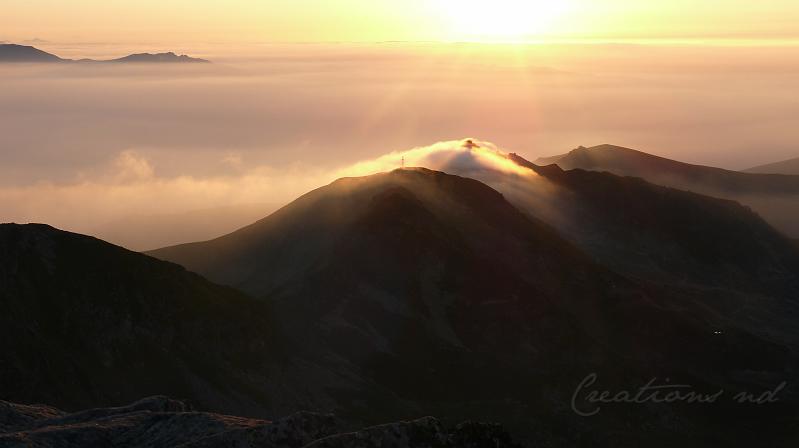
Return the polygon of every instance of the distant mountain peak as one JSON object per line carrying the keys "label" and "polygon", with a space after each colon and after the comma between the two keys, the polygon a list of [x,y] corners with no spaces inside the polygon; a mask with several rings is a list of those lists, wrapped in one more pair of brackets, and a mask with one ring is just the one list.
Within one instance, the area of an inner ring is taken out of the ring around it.
{"label": "distant mountain peak", "polygon": [[749,173],[766,174],[799,175],[799,157],[759,166],[744,170],[743,172]]}
{"label": "distant mountain peak", "polygon": [[587,148],[581,147],[564,154],[536,159],[535,164],[540,165],[556,164],[565,170],[577,169],[609,172],[617,175],[642,178],[652,183],[720,198],[736,200],[751,207],[781,231],[794,237],[799,234],[799,226],[795,218],[799,206],[799,202],[795,199],[799,193],[799,165],[799,159],[779,163],[772,166],[754,168],[743,172],[726,170],[721,168],[687,163],[616,145],[604,144]]}
{"label": "distant mountain peak", "polygon": [[173,52],[166,52],[164,53],[142,53],[132,54],[128,56],[112,60],[111,62],[124,62],[147,63],[209,63],[210,61],[203,59],[190,57],[187,55],[178,55]]}
{"label": "distant mountain peak", "polygon": [[76,62],[80,63],[93,62],[147,63],[209,63],[210,61],[198,58],[194,58],[184,54],[180,55],[173,52],[157,53],[139,53],[133,54],[120,58],[109,60],[104,60],[82,59],[77,60],[65,59],[50,53],[43,51],[32,46],[28,46],[15,44],[0,44],[0,63],[7,62],[40,63],[57,63]]}
{"label": "distant mountain peak", "polygon": [[0,62],[63,62],[65,60],[57,56],[38,49],[32,46],[28,46],[15,44],[0,44]]}

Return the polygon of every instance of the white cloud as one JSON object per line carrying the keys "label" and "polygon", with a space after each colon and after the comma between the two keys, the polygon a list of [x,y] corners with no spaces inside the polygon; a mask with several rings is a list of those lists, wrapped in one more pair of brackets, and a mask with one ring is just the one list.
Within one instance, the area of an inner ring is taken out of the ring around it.
{"label": "white cloud", "polygon": [[359,162],[338,172],[339,174],[351,176],[359,176],[378,172],[389,171],[400,166],[404,157],[406,167],[415,166],[455,173],[466,176],[477,172],[489,170],[526,176],[534,175],[532,171],[520,167],[506,158],[504,153],[493,143],[472,138],[459,140],[439,142],[432,145],[414,148],[406,151],[397,151],[369,160]]}

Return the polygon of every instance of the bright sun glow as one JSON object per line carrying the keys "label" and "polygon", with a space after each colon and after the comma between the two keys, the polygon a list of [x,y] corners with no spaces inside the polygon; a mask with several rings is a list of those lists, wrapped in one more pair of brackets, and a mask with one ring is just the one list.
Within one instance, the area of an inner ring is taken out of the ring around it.
{"label": "bright sun glow", "polygon": [[458,38],[465,37],[483,39],[518,39],[543,35],[555,30],[558,22],[571,8],[568,0],[437,0],[440,14],[451,24],[453,34]]}

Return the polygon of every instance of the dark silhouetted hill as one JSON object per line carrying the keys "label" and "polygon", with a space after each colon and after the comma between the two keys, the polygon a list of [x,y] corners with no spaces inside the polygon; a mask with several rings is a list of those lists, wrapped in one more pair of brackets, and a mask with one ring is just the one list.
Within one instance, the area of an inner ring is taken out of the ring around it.
{"label": "dark silhouetted hill", "polygon": [[[616,424],[665,417],[664,411],[621,406],[609,412],[600,429],[588,420],[579,432],[573,411],[556,408],[569,400],[576,384],[589,372],[598,372],[609,384],[620,385],[664,375],[709,387],[732,389],[784,377],[794,364],[796,336],[788,319],[771,322],[775,327],[756,334],[749,323],[736,320],[732,308],[713,308],[720,295],[700,285],[674,287],[643,277],[636,279],[618,275],[559,235],[553,226],[520,211],[496,191],[474,180],[423,169],[407,169],[361,178],[342,179],[310,193],[255,224],[218,239],[152,251],[152,255],[181,264],[214,280],[236,287],[271,302],[285,323],[287,335],[305,358],[325,360],[330,369],[364,377],[373,388],[335,391],[340,400],[360,404],[347,409],[347,416],[365,420],[377,414],[401,418],[408,411],[400,403],[437,415],[485,420],[486,415],[541,443],[587,442],[590,432],[596,445],[607,445],[621,427]],[[747,418],[731,407],[720,406],[721,422],[698,410],[687,413],[703,422],[698,433],[714,433],[708,428]],[[796,305],[773,297],[761,300],[769,316],[777,310],[796,314]],[[727,215],[725,202],[707,198],[719,212],[719,223],[735,228],[736,210]],[[730,254],[711,245],[692,257],[718,257],[704,262],[707,267]],[[685,229],[663,223],[662,238],[680,239]],[[651,430],[665,446],[679,438],[661,428]],[[743,306],[761,293],[731,298],[724,306]],[[395,402],[375,401],[369,396],[386,389],[397,398]],[[764,291],[791,286],[791,279],[777,285],[753,283]],[[687,425],[677,425],[674,434],[698,434]],[[779,239],[777,234],[755,216],[749,219]],[[537,435],[530,435],[531,426],[545,429]],[[677,243],[690,246],[698,236]],[[751,369],[761,372],[756,378],[744,372]],[[796,262],[795,252],[788,256],[787,264]],[[633,434],[643,430],[632,422]]]}
{"label": "dark silhouetted hill", "polygon": [[45,405],[22,405],[0,401],[0,443],[4,446],[34,446],[44,448],[81,448],[89,446],[144,447],[177,446],[194,448],[232,446],[240,448],[294,448],[311,447],[416,448],[420,447],[459,448],[479,447],[506,448],[518,447],[500,425],[474,422],[465,422],[448,429],[437,419],[429,417],[359,429],[349,428],[333,415],[302,412],[272,421],[195,411],[185,402],[161,396],[153,396],[122,407],[92,409],[70,414]]}
{"label": "dark silhouetted hill", "polygon": [[69,409],[126,402],[149,394],[168,393],[187,398],[210,409],[229,409],[253,412],[267,408],[268,399],[253,392],[253,386],[279,357],[272,314],[266,305],[231,289],[213,284],[179,266],[120,248],[90,237],[64,232],[45,225],[1,224],[0,229],[0,301],[4,310],[0,315],[0,398],[14,401],[46,403]]}
{"label": "dark silhouetted hill", "polygon": [[[734,194],[799,194],[799,176],[791,176],[745,173],[698,165],[694,165],[676,161],[635,150],[612,145],[602,145],[589,148],[579,148],[561,156],[541,159],[556,164],[566,170],[577,168],[598,171],[608,171],[618,175],[640,177],[655,183],[664,184],[677,188],[681,186],[689,186],[693,189],[705,188],[721,192],[725,191]],[[537,160],[538,165],[544,164]]]}
{"label": "dark silhouetted hill", "polygon": [[154,54],[150,53],[144,53],[134,54],[117,59],[111,60],[107,62],[124,63],[208,63],[209,61],[202,59],[190,57],[186,55],[177,55],[172,52]]}
{"label": "dark silhouetted hill", "polygon": [[786,238],[750,209],[735,202],[652,184],[642,179],[580,169],[565,171],[554,165],[543,167],[531,163],[512,153],[510,159],[541,175],[533,181],[544,182],[553,189],[548,203],[558,206],[543,206],[528,199],[538,197],[537,191],[548,187],[534,184],[529,190],[517,189],[518,194],[510,193],[515,203],[557,228],[577,245],[590,253],[603,264],[626,274],[655,281],[689,283],[705,288],[724,288],[732,292],[745,291],[787,299],[799,293],[799,255]]}
{"label": "dark silhouetted hill", "polygon": [[[212,283],[179,267],[87,237],[39,225],[0,225],[0,376],[0,398],[18,402],[42,402],[68,408],[118,404],[163,391],[198,402],[203,408],[273,418],[303,409],[334,413],[353,428],[393,421],[410,422],[352,432],[335,431],[314,446],[348,446],[365,439],[379,447],[384,434],[443,434],[426,415],[439,415],[444,428],[465,420],[498,422],[531,446],[708,446],[747,446],[765,439],[777,447],[796,433],[797,393],[788,387],[770,406],[740,406],[728,400],[706,406],[606,404],[598,418],[579,417],[570,406],[577,385],[590,373],[598,374],[597,389],[634,390],[656,376],[703,391],[767,391],[797,375],[796,284],[797,251],[756,215],[738,204],[604,173],[536,166],[511,155],[526,174],[485,174],[505,195],[477,180],[419,168],[339,180],[307,194],[260,221],[218,239],[152,251],[155,256],[180,263],[214,281],[241,289],[242,293]],[[64,423],[35,425],[37,409],[7,404],[0,411],[24,426],[7,439],[91,443],[97,437],[119,444],[156,437],[166,446],[187,438],[200,447],[247,442],[268,428],[234,434],[250,424],[233,418],[175,411],[168,400],[155,400],[159,411],[102,410],[69,417],[50,407],[41,411]],[[478,424],[462,427],[462,436],[487,430]],[[216,428],[206,441],[191,439],[202,429]],[[580,395],[574,405],[589,410],[593,404]]]}
{"label": "dark silhouetted hill", "polygon": [[77,60],[63,59],[57,56],[43,51],[31,46],[27,46],[12,44],[0,44],[0,63],[9,62],[40,63],[76,63],[97,63],[102,62],[125,63],[139,63],[143,64],[160,63],[208,63],[208,60],[190,57],[186,55],[178,55],[172,52],[152,54],[153,53],[144,53],[134,54],[117,59],[107,60],[99,60],[85,59]]}
{"label": "dark silhouetted hill", "polygon": [[35,48],[31,46],[27,46],[12,44],[0,44],[0,63],[5,62],[43,63],[60,62],[66,61],[54,55]]}
{"label": "dark silhouetted hill", "polygon": [[758,174],[750,172],[740,172],[705,166],[688,164],[613,145],[602,145],[590,148],[579,148],[562,155],[537,160],[538,166],[555,163],[565,170],[578,169],[598,171],[606,171],[623,176],[640,177],[652,183],[695,192],[711,196],[734,200],[751,207],[778,229],[794,237],[799,236],[799,176],[779,174]]}

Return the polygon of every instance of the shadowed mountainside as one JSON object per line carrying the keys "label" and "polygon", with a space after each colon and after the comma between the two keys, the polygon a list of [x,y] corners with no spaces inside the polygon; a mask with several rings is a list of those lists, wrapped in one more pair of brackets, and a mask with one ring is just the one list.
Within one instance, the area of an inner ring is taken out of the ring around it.
{"label": "shadowed mountainside", "polygon": [[672,291],[672,296],[664,306],[674,309],[691,309],[700,303],[714,318],[707,325],[742,327],[765,338],[778,340],[796,350],[799,333],[794,324],[799,294],[799,254],[794,243],[775,230],[749,208],[734,202],[651,184],[641,179],[578,169],[564,171],[556,165],[537,166],[514,154],[504,155],[519,166],[529,169],[526,173],[510,173],[489,168],[463,169],[474,164],[465,163],[465,156],[443,168],[464,172],[502,191],[510,202],[529,215],[552,226],[564,237],[602,265],[661,292]]}
{"label": "shadowed mountainside", "polygon": [[[590,373],[598,374],[597,388],[633,390],[655,376],[691,385],[701,392],[772,389],[796,373],[795,300],[775,294],[792,284],[780,276],[757,283],[758,274],[741,281],[755,289],[725,298],[729,290],[651,280],[650,276],[620,275],[598,263],[600,251],[589,255],[559,235],[555,228],[513,206],[502,194],[478,181],[419,168],[337,181],[310,193],[255,224],[218,239],[155,251],[156,256],[176,259],[211,278],[257,295],[260,301],[209,282],[174,265],[86,237],[38,225],[0,227],[0,297],[8,312],[0,316],[1,398],[19,402],[46,402],[71,409],[125,402],[157,392],[183,396],[208,409],[272,418],[304,409],[334,413],[354,428],[436,414],[447,427],[464,420],[500,422],[521,440],[536,446],[691,446],[752,444],[769,434],[769,442],[783,442],[796,433],[796,392],[789,388],[770,406],[738,405],[728,400],[705,406],[603,405],[601,415],[586,420],[570,408],[592,409],[587,396],[574,397],[575,387]],[[18,437],[96,437],[97,431],[110,438],[155,434],[190,436],[196,426],[179,426],[190,415],[164,416],[133,413],[103,425],[54,427]],[[724,201],[678,191],[672,200],[686,208],[684,194],[710,210],[710,224],[734,229],[762,225],[766,233],[738,248],[758,257],[773,230]],[[602,173],[590,173],[606,180],[573,181],[571,196],[589,184],[599,191],[596,203],[622,178],[626,197],[647,203],[669,189]],[[336,433],[318,446],[351,446],[354,441],[381,440],[382,430],[365,430],[361,435]],[[712,244],[700,247],[695,259],[714,254],[703,266],[742,261]],[[682,221],[662,223],[667,238],[683,238]],[[791,256],[777,253],[777,258],[760,260],[771,275],[777,259]],[[750,321],[778,312],[784,315],[755,325]],[[530,167],[556,178],[561,169]],[[642,221],[641,228],[657,236],[655,223]],[[219,419],[199,416],[199,429]],[[519,178],[525,182],[547,179],[538,174]]]}
{"label": "shadowed mountainside", "polygon": [[274,332],[273,317],[267,305],[231,289],[213,284],[181,267],[117,247],[93,238],[61,231],[45,225],[26,225],[2,224],[0,228],[0,301],[3,305],[0,321],[0,394],[3,399],[25,402],[43,402],[70,409],[131,401],[145,395],[164,392],[186,397],[207,408],[256,412],[267,408],[269,400],[254,392],[253,384],[265,380],[256,376],[268,371],[281,356]]}
{"label": "shadowed mountainside", "polygon": [[[799,294],[799,255],[787,238],[775,230],[752,210],[733,201],[715,198],[652,184],[641,179],[579,169],[564,171],[556,165],[543,167],[533,164],[513,153],[508,157],[519,165],[529,168],[539,175],[531,179],[524,179],[518,188],[508,190],[510,200],[526,211],[556,227],[560,232],[603,264],[625,274],[651,281],[677,283],[706,288],[723,288],[730,292],[741,291],[788,299]],[[552,196],[549,201],[561,207],[543,206],[536,199],[542,189]]]}
{"label": "shadowed mountainside", "polygon": [[[241,289],[273,303],[282,320],[293,324],[285,330],[304,358],[332,360],[332,369],[364,376],[396,395],[397,401],[436,415],[483,420],[488,414],[536,442],[581,443],[608,444],[626,432],[666,445],[689,434],[717,437],[709,428],[726,427],[749,412],[722,404],[716,412],[687,411],[702,424],[678,424],[670,436],[662,427],[643,429],[648,418],[676,418],[670,411],[620,406],[601,420],[585,421],[557,404],[568,403],[574,388],[587,372],[597,372],[609,384],[636,384],[642,378],[667,376],[714,388],[761,387],[789,374],[795,362],[793,335],[780,334],[773,340],[733,320],[729,310],[719,315],[702,301],[716,299],[699,288],[681,288],[624,278],[599,265],[541,221],[525,215],[494,190],[477,181],[422,169],[407,169],[361,178],[343,179],[308,194],[260,222],[215,240],[152,251],[152,255],[179,263],[214,280]],[[347,417],[363,419],[380,412],[401,417],[407,412],[370,399],[371,391],[339,390],[333,393],[341,400],[365,404],[348,408]],[[754,435],[743,431],[725,442],[745,440]],[[721,211],[721,221],[734,216]]]}
{"label": "shadowed mountainside", "polygon": [[751,207],[779,230],[795,237],[799,235],[799,176],[779,174],[762,174],[732,171],[716,168],[679,162],[627,148],[610,145],[601,145],[596,147],[586,148],[581,147],[566,154],[536,160],[538,165],[556,164],[565,170],[580,169],[599,171],[607,171],[618,175],[640,177],[652,183],[695,192],[711,196],[734,200]]}
{"label": "shadowed mountainside", "polygon": [[[535,162],[541,166],[545,162],[556,164],[566,170],[577,168],[598,171],[608,171],[619,175],[640,177],[655,183],[682,182],[686,185],[699,186],[732,193],[745,194],[771,193],[776,194],[799,194],[799,177],[776,175],[745,173],[718,168],[684,163],[653,155],[632,149],[611,145],[600,145],[589,148],[578,148],[566,154],[542,159]],[[676,188],[680,185],[668,185]]]}

